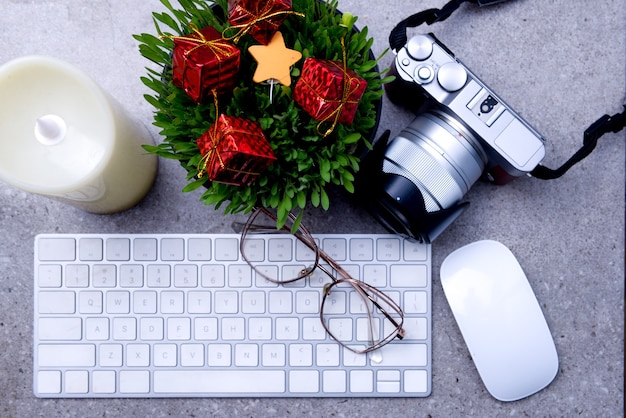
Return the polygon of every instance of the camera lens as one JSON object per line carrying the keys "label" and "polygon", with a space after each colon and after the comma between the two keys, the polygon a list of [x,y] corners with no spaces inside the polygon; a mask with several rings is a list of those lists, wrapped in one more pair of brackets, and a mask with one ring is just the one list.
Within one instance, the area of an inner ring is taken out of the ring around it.
{"label": "camera lens", "polygon": [[438,109],[430,109],[415,118],[399,135],[390,142],[385,153],[382,166],[383,172],[402,176],[412,182],[421,192],[427,213],[449,208],[458,203],[469,189],[480,177],[487,162],[487,156],[477,140],[464,126],[449,115]]}

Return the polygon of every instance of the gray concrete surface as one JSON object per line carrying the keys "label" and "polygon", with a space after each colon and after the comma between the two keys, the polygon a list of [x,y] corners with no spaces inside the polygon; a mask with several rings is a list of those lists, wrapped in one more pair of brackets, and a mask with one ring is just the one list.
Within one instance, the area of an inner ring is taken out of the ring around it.
{"label": "gray concrete surface", "polygon": [[[33,236],[45,232],[229,232],[233,219],[200,204],[197,193],[181,194],[185,176],[175,162],[162,160],[155,187],[137,207],[117,215],[95,215],[0,184],[0,417],[50,416],[463,416],[623,416],[624,378],[624,132],[605,136],[594,153],[561,179],[548,182],[524,177],[502,188],[478,183],[469,193],[470,209],[433,244],[433,393],[426,399],[307,399],[39,400],[32,394],[32,278]],[[506,101],[548,139],[546,165],[556,168],[580,146],[584,129],[604,113],[619,113],[624,96],[625,7],[621,0],[514,0],[483,9],[466,4],[447,21],[418,31],[432,31]],[[462,245],[481,239],[495,239],[511,247],[525,270],[551,328],[561,363],[556,380],[542,392],[518,402],[502,403],[492,398],[482,385],[443,294],[439,280],[439,266],[446,255]],[[150,125],[152,108],[141,98],[145,90],[139,80],[146,62],[139,56],[132,33],[153,32],[151,12],[161,8],[158,1],[111,0],[98,2],[82,0],[4,0],[0,17],[0,63],[28,54],[46,54],[69,61],[83,69],[127,108],[133,116]],[[341,10],[354,12],[375,38],[375,53],[386,49],[387,36],[398,20],[425,7],[440,7],[444,1],[376,1],[339,0]],[[328,213],[310,211],[308,222],[314,232],[383,232],[382,228],[344,194],[335,193]],[[386,102],[380,128],[396,132],[412,118],[406,111]],[[392,60],[389,53],[382,61],[385,66]]]}

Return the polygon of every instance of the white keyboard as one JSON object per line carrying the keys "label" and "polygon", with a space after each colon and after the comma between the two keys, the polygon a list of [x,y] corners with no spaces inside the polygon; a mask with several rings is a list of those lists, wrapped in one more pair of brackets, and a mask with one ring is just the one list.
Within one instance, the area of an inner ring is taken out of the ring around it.
{"label": "white keyboard", "polygon": [[[36,236],[34,248],[34,353],[33,384],[35,396],[67,398],[190,397],[426,397],[431,391],[431,245],[408,242],[394,235],[314,235],[321,248],[355,277],[382,289],[404,309],[406,336],[368,354],[354,354],[326,335],[319,319],[319,306],[315,306],[324,288],[320,280],[307,278],[285,286],[255,278],[254,271],[240,258],[238,234],[173,235],[86,235],[48,234]],[[278,267],[299,264],[296,258],[278,264]],[[345,306],[345,316],[350,319],[350,306]],[[263,239],[270,240],[276,235],[266,235]]]}

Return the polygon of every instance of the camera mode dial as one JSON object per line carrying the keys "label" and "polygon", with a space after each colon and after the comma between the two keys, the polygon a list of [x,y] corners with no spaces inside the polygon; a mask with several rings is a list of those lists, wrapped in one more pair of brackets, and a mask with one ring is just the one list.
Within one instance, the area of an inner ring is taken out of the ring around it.
{"label": "camera mode dial", "polygon": [[422,35],[418,35],[411,38],[407,44],[407,51],[410,56],[414,59],[420,61],[425,60],[430,57],[433,51],[433,46],[432,41],[426,36]]}

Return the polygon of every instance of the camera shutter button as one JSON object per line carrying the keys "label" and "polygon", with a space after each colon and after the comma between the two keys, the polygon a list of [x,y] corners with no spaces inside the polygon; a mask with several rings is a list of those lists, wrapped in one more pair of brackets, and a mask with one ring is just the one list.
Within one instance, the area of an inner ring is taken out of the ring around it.
{"label": "camera shutter button", "polygon": [[414,74],[418,82],[423,84],[428,83],[434,79],[434,71],[432,67],[427,65],[422,65],[416,69]]}
{"label": "camera shutter button", "polygon": [[465,84],[467,80],[467,73],[463,66],[456,62],[450,62],[441,66],[438,72],[437,77],[438,81],[442,88],[443,88],[449,92],[454,92],[462,88]]}
{"label": "camera shutter button", "polygon": [[418,35],[411,38],[407,44],[407,51],[409,55],[413,58],[417,60],[422,61],[426,59],[431,55],[433,51],[433,47],[432,42],[427,36],[422,35]]}

